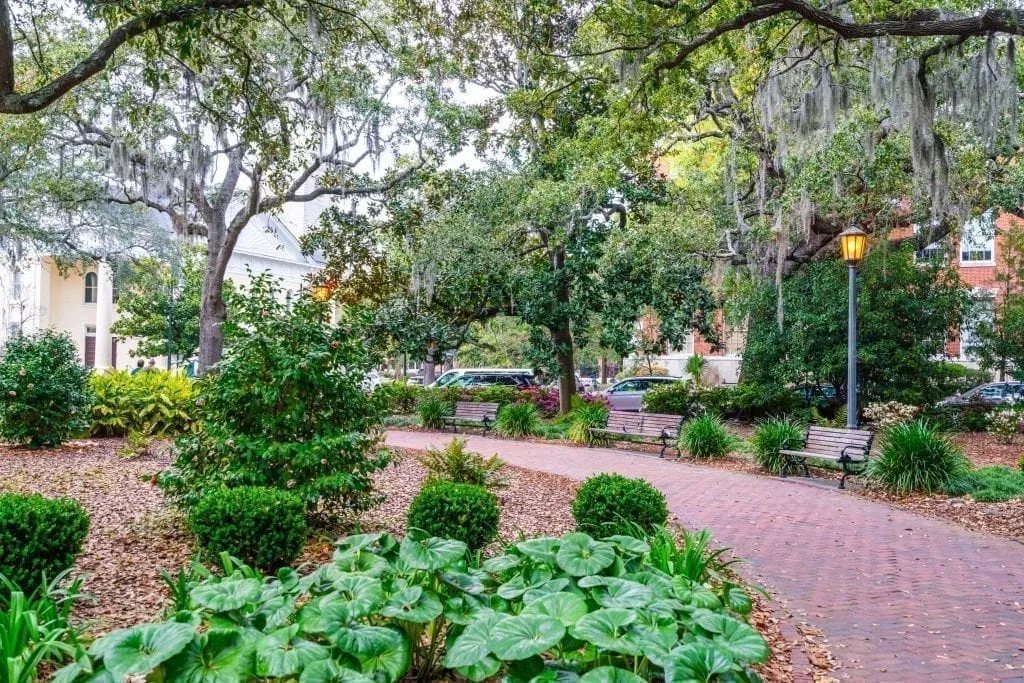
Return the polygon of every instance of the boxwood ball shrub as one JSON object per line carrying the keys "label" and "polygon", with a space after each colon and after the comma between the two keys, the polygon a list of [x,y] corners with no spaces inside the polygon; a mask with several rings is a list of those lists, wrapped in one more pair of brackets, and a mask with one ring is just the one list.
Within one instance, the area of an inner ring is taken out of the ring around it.
{"label": "boxwood ball shrub", "polygon": [[651,530],[667,521],[668,511],[664,496],[659,490],[645,480],[637,478],[628,478],[618,474],[600,474],[588,479],[579,486],[572,504],[572,513],[579,530],[599,535],[626,533],[631,525],[636,525],[646,530]]}
{"label": "boxwood ball shrub", "polygon": [[290,564],[302,551],[308,531],[303,501],[297,496],[288,492],[264,487],[241,487],[232,489],[219,489],[206,494],[189,514],[189,525],[201,547],[214,557],[224,552],[262,570],[273,571]]}
{"label": "boxwood ball shrub", "polygon": [[34,449],[54,447],[88,429],[91,398],[88,385],[89,372],[79,360],[75,346],[68,335],[46,330],[31,336],[14,336],[7,340],[0,363],[0,436],[5,440]]}
{"label": "boxwood ball shrub", "polygon": [[472,550],[482,548],[497,536],[500,512],[496,496],[480,486],[439,481],[426,485],[413,500],[409,508],[407,521],[409,529],[419,529],[431,536],[454,539],[463,542]]}
{"label": "boxwood ball shrub", "polygon": [[89,517],[80,504],[71,499],[48,499],[36,494],[24,495],[10,493],[0,495],[0,573],[29,594],[40,586],[43,579],[51,580],[72,566],[81,549],[89,528]]}
{"label": "boxwood ball shrub", "polygon": [[503,406],[497,413],[494,429],[499,434],[513,438],[520,438],[537,434],[540,426],[540,411],[534,403],[523,402]]}
{"label": "boxwood ball shrub", "polygon": [[868,461],[867,476],[900,495],[917,492],[945,492],[953,494],[963,493],[969,489],[970,466],[962,451],[924,419],[893,426],[883,434],[879,454]]}
{"label": "boxwood ball shrub", "polygon": [[781,450],[799,450],[803,443],[804,437],[804,427],[795,421],[787,418],[770,418],[759,423],[756,427],[750,442],[754,459],[763,468],[774,474],[780,474],[785,463],[785,459],[781,454]]}
{"label": "boxwood ball shrub", "polygon": [[721,419],[716,415],[708,413],[689,420],[680,428],[679,447],[695,457],[704,458],[717,458],[726,456],[737,447],[738,439],[726,430]]}

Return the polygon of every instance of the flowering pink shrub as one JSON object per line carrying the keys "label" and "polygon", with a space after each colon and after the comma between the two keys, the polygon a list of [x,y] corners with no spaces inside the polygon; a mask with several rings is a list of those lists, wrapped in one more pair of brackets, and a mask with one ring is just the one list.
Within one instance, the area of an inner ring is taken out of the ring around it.
{"label": "flowering pink shrub", "polygon": [[555,416],[559,410],[559,394],[558,390],[545,387],[527,387],[519,389],[519,400],[531,403],[537,406],[543,417],[548,418]]}
{"label": "flowering pink shrub", "polygon": [[599,405],[604,407],[609,410],[611,406],[609,399],[603,394],[596,392],[589,392],[589,391],[578,395],[580,399],[584,404],[593,405]]}

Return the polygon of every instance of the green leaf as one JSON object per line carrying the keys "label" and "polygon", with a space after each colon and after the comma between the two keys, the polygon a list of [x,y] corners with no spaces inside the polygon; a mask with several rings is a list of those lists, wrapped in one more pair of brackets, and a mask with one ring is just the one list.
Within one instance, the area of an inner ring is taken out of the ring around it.
{"label": "green leaf", "polygon": [[351,550],[347,551],[335,551],[333,560],[334,566],[345,572],[365,574],[369,576],[379,577],[390,571],[390,565],[386,559],[365,550]]}
{"label": "green leaf", "polygon": [[463,558],[468,550],[466,544],[457,540],[432,537],[417,541],[407,536],[403,541],[400,547],[400,557],[410,568],[430,571],[434,571],[446,568],[454,564]]}
{"label": "green leaf", "polygon": [[233,683],[247,681],[251,678],[255,641],[238,632],[212,631],[193,639],[184,650],[167,662],[165,666],[165,682],[170,683]]}
{"label": "green leaf", "polygon": [[439,574],[440,580],[446,584],[459,589],[467,593],[475,595],[482,593],[484,590],[484,585],[480,579],[470,574],[459,572],[443,572]]}
{"label": "green leaf", "polygon": [[627,670],[612,666],[601,666],[590,671],[581,677],[580,683],[645,683],[646,680]]}
{"label": "green leaf", "polygon": [[262,593],[260,580],[252,578],[233,577],[216,582],[208,582],[195,587],[190,592],[190,597],[193,602],[202,607],[217,612],[222,612],[240,609],[248,604],[258,601]]}
{"label": "green leaf", "polygon": [[744,615],[749,614],[752,610],[752,602],[745,590],[738,586],[730,586],[725,592],[725,601],[728,607],[736,613]]}
{"label": "green leaf", "polygon": [[543,672],[530,679],[530,683],[578,683],[581,677],[574,671],[569,670],[552,666],[547,666]]}
{"label": "green leaf", "polygon": [[479,618],[468,625],[466,629],[452,641],[446,651],[444,665],[449,668],[471,667],[478,664],[490,654],[489,640],[494,626],[508,617],[493,612]]}
{"label": "green leaf", "polygon": [[463,625],[469,625],[476,619],[486,614],[493,613],[492,609],[478,600],[468,596],[463,595],[459,595],[448,599],[445,604],[444,613],[445,617],[454,624]]}
{"label": "green leaf", "polygon": [[519,660],[538,655],[553,647],[564,637],[566,629],[557,619],[547,616],[539,615],[524,615],[509,617],[496,624],[491,631],[488,644],[492,652],[503,660]]}
{"label": "green leaf", "polygon": [[653,590],[640,583],[616,577],[592,576],[586,576],[578,582],[579,588],[595,588],[590,592],[595,601],[603,607],[634,608],[641,608],[647,606],[654,598]]}
{"label": "green leaf", "polygon": [[677,623],[674,616],[668,616],[646,610],[638,612],[636,621],[630,627],[631,636],[649,659],[660,665],[678,641],[678,632]]}
{"label": "green leaf", "polygon": [[552,574],[551,570],[546,567],[535,567],[515,576],[497,588],[497,595],[502,598],[507,600],[511,600],[521,596],[528,590],[542,586],[551,580]]}
{"label": "green leaf", "polygon": [[547,595],[560,592],[570,585],[570,580],[566,578],[553,579],[535,588],[531,588],[524,593],[522,597],[524,605],[529,604]]}
{"label": "green leaf", "polygon": [[520,557],[510,554],[506,554],[489,559],[483,563],[482,567],[484,571],[493,574],[497,574],[519,566],[522,561]]}
{"label": "green leaf", "polygon": [[343,667],[334,660],[325,659],[312,662],[305,666],[299,679],[300,683],[374,683],[374,679],[359,672]]}
{"label": "green leaf", "polygon": [[755,663],[765,661],[770,655],[770,651],[762,636],[752,627],[740,621],[724,615],[719,615],[720,621],[717,632],[713,637],[713,642],[731,655],[734,660]]}
{"label": "green leaf", "polygon": [[572,576],[585,576],[597,573],[615,563],[616,556],[613,546],[607,543],[599,542],[586,534],[577,532],[565,535],[558,549],[556,559],[558,566]]}
{"label": "green leaf", "polygon": [[492,677],[501,669],[501,663],[497,658],[492,655],[488,655],[480,661],[472,665],[464,667],[458,667],[456,670],[470,681],[478,682]]}
{"label": "green leaf", "polygon": [[630,635],[630,625],[637,620],[637,613],[631,610],[618,608],[603,608],[582,616],[574,627],[570,629],[571,634],[578,639],[589,642],[598,647],[620,653],[636,656],[641,655],[641,647]]}
{"label": "green leaf", "polygon": [[646,541],[627,535],[614,535],[603,538],[602,540],[611,543],[620,548],[627,553],[641,555],[650,551],[650,546]]}
{"label": "green leaf", "polygon": [[578,620],[588,612],[587,604],[582,598],[573,593],[560,592],[547,595],[526,605],[521,614],[525,615],[538,614],[555,618],[564,626],[568,628],[576,624]]}
{"label": "green leaf", "polygon": [[352,624],[328,632],[328,638],[342,651],[358,657],[366,656],[386,648],[393,642],[395,631],[389,628],[378,626],[367,626],[359,624]]}
{"label": "green leaf", "polygon": [[515,549],[535,562],[552,566],[556,565],[557,552],[561,543],[561,539],[550,537],[541,537],[520,542],[515,545]]}
{"label": "green leaf", "polygon": [[398,680],[408,671],[411,659],[410,649],[405,635],[401,631],[385,628],[380,629],[391,634],[388,638],[383,637],[374,639],[369,649],[357,655],[363,673],[381,673],[388,683]]}
{"label": "green leaf", "polygon": [[145,674],[179,653],[195,638],[195,630],[191,625],[172,622],[165,622],[158,624],[145,624],[111,634],[109,638],[97,648],[101,651],[105,669],[119,678],[129,675]]}
{"label": "green leaf", "polygon": [[443,607],[440,598],[432,591],[425,590],[419,586],[411,586],[394,594],[380,612],[384,616],[415,623],[426,623],[431,621],[442,613]]}
{"label": "green leaf", "polygon": [[300,628],[296,623],[269,633],[257,641],[255,672],[258,676],[275,678],[298,675],[306,665],[313,661],[329,659],[331,651],[327,647],[296,637]]}
{"label": "green leaf", "polygon": [[733,663],[728,655],[712,644],[707,642],[693,642],[679,646],[672,651],[665,662],[665,683],[704,683],[710,681],[716,676],[727,673],[732,669]]}
{"label": "green leaf", "polygon": [[383,585],[380,580],[372,577],[359,575],[344,575],[332,582],[334,590],[321,604],[321,611],[323,620],[337,622],[354,620],[368,615],[379,609],[384,602],[385,597]]}
{"label": "green leaf", "polygon": [[685,603],[697,608],[712,609],[718,608],[721,604],[721,602],[716,594],[705,586],[682,576],[677,576],[673,578],[673,590],[676,596]]}

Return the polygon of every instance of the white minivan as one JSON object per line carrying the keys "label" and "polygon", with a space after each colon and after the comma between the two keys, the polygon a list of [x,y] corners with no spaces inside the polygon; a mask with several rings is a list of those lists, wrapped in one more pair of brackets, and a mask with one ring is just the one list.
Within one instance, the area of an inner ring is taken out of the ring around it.
{"label": "white minivan", "polygon": [[442,387],[447,386],[459,379],[468,375],[499,375],[520,376],[528,378],[532,380],[534,373],[532,369],[524,368],[460,368],[447,371],[440,375],[430,386],[433,387]]}

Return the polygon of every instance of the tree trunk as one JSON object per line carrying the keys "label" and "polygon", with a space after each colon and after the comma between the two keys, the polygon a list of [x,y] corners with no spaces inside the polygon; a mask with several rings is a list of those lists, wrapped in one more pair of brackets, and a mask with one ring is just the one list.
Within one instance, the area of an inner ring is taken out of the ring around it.
{"label": "tree trunk", "polygon": [[198,369],[198,374],[202,375],[222,358],[224,344],[223,325],[226,319],[227,311],[223,295],[223,275],[217,264],[218,250],[209,250],[206,270],[204,275],[203,292],[200,310],[200,335]]}
{"label": "tree trunk", "polygon": [[423,371],[423,385],[427,386],[435,381],[435,365],[436,343],[431,341],[428,347],[425,359]]}
{"label": "tree trunk", "polygon": [[559,399],[560,403],[559,412],[563,415],[568,414],[572,407],[572,398],[576,393],[574,353],[571,330],[567,324],[557,329],[552,330],[551,334],[556,350],[556,357],[559,367]]}
{"label": "tree trunk", "polygon": [[599,383],[603,385],[603,384],[607,382],[608,372],[608,363],[607,358],[603,357],[599,357]]}

